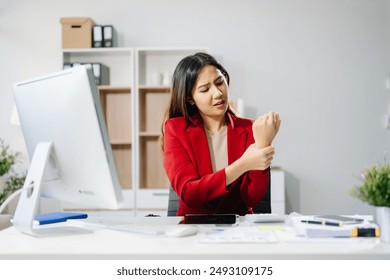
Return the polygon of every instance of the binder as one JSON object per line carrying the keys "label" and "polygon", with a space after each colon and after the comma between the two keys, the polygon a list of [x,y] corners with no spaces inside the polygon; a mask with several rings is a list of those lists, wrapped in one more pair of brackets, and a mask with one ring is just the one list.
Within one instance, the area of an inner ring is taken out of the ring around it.
{"label": "binder", "polygon": [[114,45],[114,30],[112,25],[107,25],[103,26],[103,32],[104,44],[103,42],[104,47],[113,47]]}
{"label": "binder", "polygon": [[96,85],[109,85],[109,68],[103,64],[99,63],[92,63],[92,67]]}
{"label": "binder", "polygon": [[64,63],[63,65],[63,69],[67,69],[72,67],[72,64],[70,63]]}
{"label": "binder", "polygon": [[75,62],[73,63],[64,63],[63,67],[66,68],[72,67],[76,67],[82,65],[89,65],[92,67],[93,73],[95,80],[96,85],[109,85],[109,67],[101,63]]}
{"label": "binder", "polygon": [[93,28],[93,47],[95,48],[99,48],[103,47],[103,26],[99,25],[94,25]]}

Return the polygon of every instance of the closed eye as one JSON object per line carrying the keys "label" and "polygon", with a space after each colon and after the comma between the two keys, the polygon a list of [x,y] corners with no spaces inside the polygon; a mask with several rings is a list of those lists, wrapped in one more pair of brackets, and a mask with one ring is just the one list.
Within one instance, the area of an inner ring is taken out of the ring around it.
{"label": "closed eye", "polygon": [[[205,84],[198,87],[199,90],[200,88],[199,92],[204,93],[208,92],[210,87],[210,83],[206,84]],[[214,79],[214,84],[219,87],[220,86],[224,84],[224,78],[221,76],[219,76],[215,81]]]}
{"label": "closed eye", "polygon": [[218,86],[222,85],[224,82],[223,76],[222,78],[221,76],[219,77],[215,80],[215,84]]}

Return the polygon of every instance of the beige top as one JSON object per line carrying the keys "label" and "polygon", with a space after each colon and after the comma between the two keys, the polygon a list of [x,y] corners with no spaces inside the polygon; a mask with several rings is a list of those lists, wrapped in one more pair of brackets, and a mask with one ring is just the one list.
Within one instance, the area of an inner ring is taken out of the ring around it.
{"label": "beige top", "polygon": [[212,164],[213,172],[215,172],[224,168],[227,167],[228,163],[227,142],[227,126],[225,125],[224,127],[217,132],[212,132],[208,130],[205,128],[211,158]]}

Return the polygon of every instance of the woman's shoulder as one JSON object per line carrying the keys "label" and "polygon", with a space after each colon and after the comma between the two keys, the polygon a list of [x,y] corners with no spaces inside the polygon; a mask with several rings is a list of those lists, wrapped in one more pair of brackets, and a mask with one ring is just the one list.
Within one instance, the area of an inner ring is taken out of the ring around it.
{"label": "woman's shoulder", "polygon": [[189,120],[186,117],[182,116],[172,118],[167,120],[165,124],[166,126],[168,125],[172,125],[176,127],[188,128],[189,126],[193,126],[197,127],[202,126],[202,119],[200,115],[198,114],[194,114],[196,115],[192,115]]}
{"label": "woman's shoulder", "polygon": [[247,118],[241,117],[234,115],[230,115],[230,118],[233,123],[235,127],[251,127],[254,121],[254,120]]}
{"label": "woman's shoulder", "polygon": [[187,122],[185,118],[185,117],[180,116],[182,117],[177,117],[169,119],[165,121],[165,130],[185,130],[187,126]]}
{"label": "woman's shoulder", "polygon": [[186,121],[185,117],[181,116],[179,117],[177,117],[166,120],[165,124],[167,125],[171,125],[180,126],[186,125]]}

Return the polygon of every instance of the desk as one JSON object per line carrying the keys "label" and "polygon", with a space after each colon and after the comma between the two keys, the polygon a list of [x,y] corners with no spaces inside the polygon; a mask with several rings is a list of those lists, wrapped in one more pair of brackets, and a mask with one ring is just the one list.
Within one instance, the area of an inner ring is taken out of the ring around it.
{"label": "desk", "polygon": [[[206,244],[198,242],[202,237],[202,233],[193,236],[180,238],[163,237],[152,237],[128,233],[100,229],[88,234],[62,236],[38,238],[19,233],[11,227],[0,231],[0,259],[93,259],[110,259],[114,260],[127,259],[145,260],[150,259],[175,259],[188,260],[195,259],[199,260],[210,259],[260,259],[268,260],[287,259],[372,259],[390,259],[390,244],[381,243],[379,238],[352,238],[317,240],[310,239],[302,242],[256,243],[244,244]],[[177,217],[161,217],[159,221],[171,223],[177,222]],[[151,218],[140,218],[149,222]]]}

